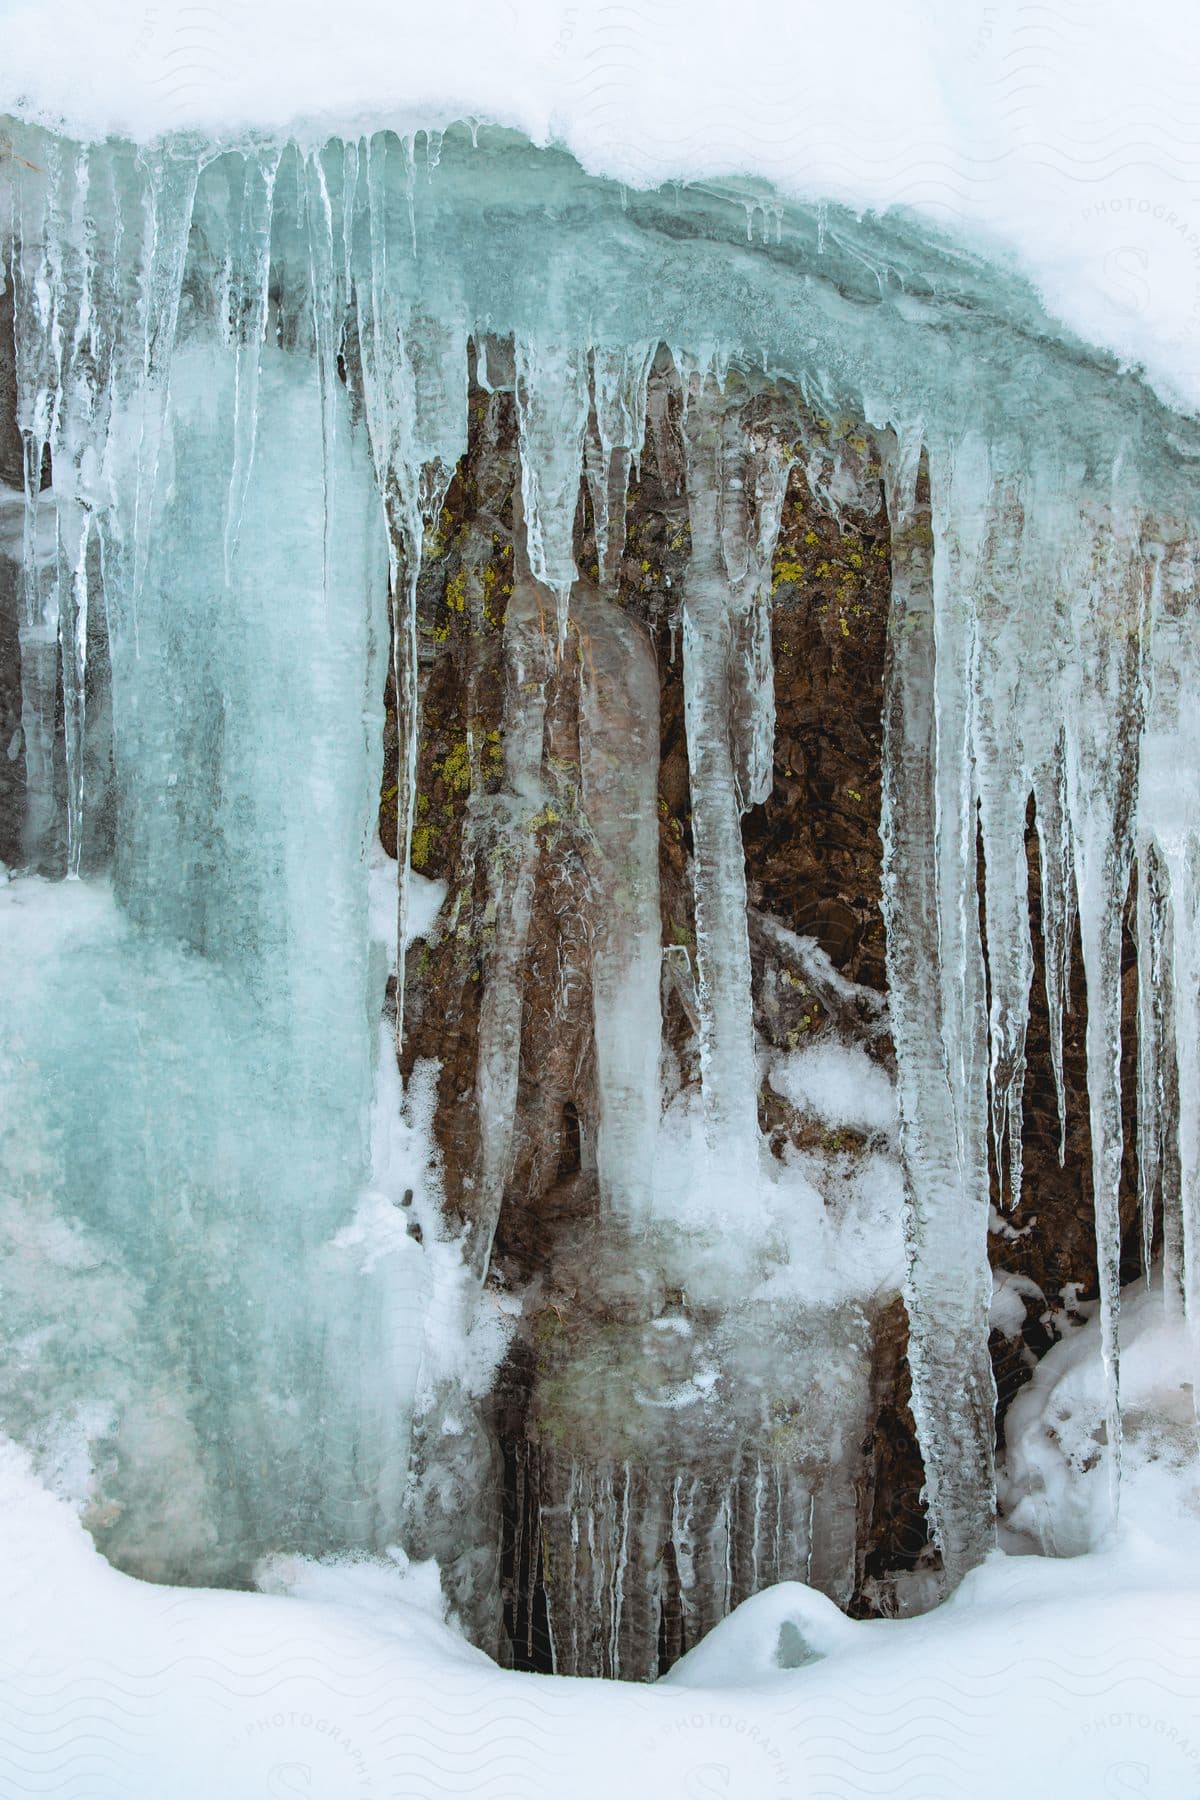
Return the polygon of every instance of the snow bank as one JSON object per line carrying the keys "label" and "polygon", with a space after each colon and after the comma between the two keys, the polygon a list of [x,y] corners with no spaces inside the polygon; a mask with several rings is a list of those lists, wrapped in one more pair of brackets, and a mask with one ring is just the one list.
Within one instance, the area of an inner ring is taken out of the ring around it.
{"label": "snow bank", "polygon": [[749,1600],[656,1687],[511,1675],[453,1638],[409,1570],[387,1564],[277,1566],[263,1578],[291,1593],[253,1594],[151,1587],[113,1571],[95,1550],[67,1506],[37,1486],[22,1452],[0,1442],[0,1502],[7,1524],[0,1604],[7,1628],[0,1654],[0,1787],[62,1800],[260,1800],[263,1795],[307,1794],[333,1800],[393,1794],[610,1800],[612,1795],[720,1794],[734,1800],[825,1794],[899,1800],[1008,1800],[1015,1792],[1084,1800],[1107,1791],[1183,1797],[1200,1787],[1200,1635],[1194,1543],[1177,1542],[1176,1566],[1151,1573],[1135,1548],[1063,1562],[998,1556],[968,1578],[951,1604],[916,1620],[851,1623],[811,1590],[789,1583]]}
{"label": "snow bank", "polygon": [[561,141],[590,170],[636,186],[744,174],[766,178],[791,198],[837,200],[859,210],[906,206],[1004,259],[1014,258],[1040,289],[1050,310],[1085,337],[1144,367],[1164,397],[1192,408],[1200,404],[1200,237],[1194,72],[1200,59],[1200,13],[1173,0],[1148,0],[1137,12],[1067,0],[1053,7],[1004,7],[975,0],[878,0],[852,9],[811,5],[785,10],[752,0],[731,11],[712,0],[645,0],[641,6],[587,9],[564,0],[501,0],[489,9],[457,0],[433,8],[348,0],[333,13],[309,0],[218,0],[200,7],[134,0],[11,0],[0,22],[0,107],[95,138],[112,132],[146,140],[174,130],[342,132],[384,126],[415,132],[465,117],[513,126],[537,144]]}

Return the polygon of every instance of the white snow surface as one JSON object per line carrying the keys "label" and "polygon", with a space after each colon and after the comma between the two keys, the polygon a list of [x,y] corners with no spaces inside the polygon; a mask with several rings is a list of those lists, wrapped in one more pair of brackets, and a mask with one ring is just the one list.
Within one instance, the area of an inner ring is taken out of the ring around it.
{"label": "white snow surface", "polygon": [[[273,1558],[258,1570],[259,1594],[151,1586],[114,1571],[96,1551],[67,1502],[38,1485],[25,1452],[0,1439],[0,1509],[7,1525],[0,1579],[0,1788],[70,1800],[249,1800],[297,1792],[345,1800],[377,1794],[609,1798],[714,1793],[736,1800],[817,1793],[896,1800],[1007,1800],[1016,1792],[1076,1800],[1122,1793],[1182,1798],[1200,1791],[1200,1525],[1194,1433],[1164,1431],[1152,1421],[1128,1437],[1123,1526],[1062,1559],[1026,1553],[1017,1532],[940,1607],[920,1617],[851,1622],[814,1589],[786,1582],[750,1598],[653,1687],[505,1673],[460,1638],[445,1617],[435,1564],[410,1564],[399,1548],[378,1559]],[[1065,1453],[1042,1491],[1060,1519],[1084,1516],[1095,1462],[1075,1455],[1104,1413],[1098,1329],[1088,1321],[1052,1351],[1010,1415],[1010,1502],[1034,1488],[1029,1447],[1057,1439]],[[1132,1402],[1177,1420],[1186,1399],[1184,1338],[1154,1293],[1126,1309],[1126,1361]]]}
{"label": "white snow surface", "polygon": [[789,198],[840,201],[859,211],[907,206],[1031,277],[1054,316],[1145,372],[1164,399],[1192,410],[1200,405],[1200,11],[1181,0],[1057,0],[1053,6],[1001,6],[977,0],[872,0],[851,9],[808,3],[782,9],[763,0],[643,0],[636,6],[585,7],[563,0],[447,0],[435,7],[385,0],[346,0],[334,10],[305,0],[216,0],[205,6],[113,0],[0,0],[0,108],[95,140],[111,133],[146,140],[188,129],[223,138],[250,129],[312,138],[389,127],[403,133],[440,129],[458,119],[497,123],[569,149],[587,170],[636,186],[737,175],[764,177]]}
{"label": "white snow surface", "polygon": [[1021,1792],[1082,1800],[1108,1791],[1184,1797],[1200,1786],[1200,1596],[1193,1545],[1178,1542],[1174,1568],[1133,1539],[1103,1554],[1062,1561],[996,1556],[969,1577],[951,1603],[921,1618],[851,1623],[814,1590],[787,1582],[749,1599],[655,1687],[506,1674],[454,1636],[420,1590],[408,1595],[402,1564],[266,1570],[267,1594],[160,1588],[117,1573],[96,1552],[67,1505],[36,1485],[22,1452],[0,1443],[0,1496],[8,1526],[0,1595],[8,1628],[0,1654],[0,1784],[65,1800],[204,1800],[295,1793],[347,1800],[375,1794],[499,1796],[519,1792],[528,1800],[717,1793],[735,1800],[814,1793],[922,1800],[966,1794],[996,1800]]}

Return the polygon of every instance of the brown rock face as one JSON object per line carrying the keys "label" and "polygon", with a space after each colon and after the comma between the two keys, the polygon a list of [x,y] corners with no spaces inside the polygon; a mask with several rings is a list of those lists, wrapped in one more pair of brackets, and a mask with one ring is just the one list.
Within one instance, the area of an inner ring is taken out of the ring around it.
{"label": "brown rock face", "polygon": [[752,901],[802,935],[813,936],[850,981],[884,989],[883,929],[879,906],[879,836],[882,687],[891,572],[886,514],[882,509],[844,511],[840,525],[814,498],[801,465],[792,472],[774,571],[773,644],[778,722],[773,793],[746,816],[743,831]]}

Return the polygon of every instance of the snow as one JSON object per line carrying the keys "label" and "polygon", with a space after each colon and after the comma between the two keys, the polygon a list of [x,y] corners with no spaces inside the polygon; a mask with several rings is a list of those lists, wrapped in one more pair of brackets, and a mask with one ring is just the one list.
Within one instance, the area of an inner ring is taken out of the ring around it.
{"label": "snow", "polygon": [[1200,14],[1176,0],[1148,0],[1133,18],[1118,4],[1009,7],[956,0],[873,0],[868,7],[779,9],[760,0],[736,8],[669,0],[636,9],[586,9],[565,0],[508,0],[487,9],[457,0],[432,8],[349,0],[332,14],[313,0],[230,0],[205,8],[127,0],[10,0],[1,30],[0,107],[96,139],[111,133],[148,141],[168,132],[347,134],[388,126],[402,133],[441,128],[462,117],[514,127],[536,144],[563,143],[587,169],[634,186],[741,175],[761,176],[786,197],[840,201],[855,209],[907,208],[1024,269],[1053,312],[1083,336],[1144,367],[1163,396],[1192,408],[1200,403],[1200,218],[1194,145]]}
{"label": "snow", "polygon": [[[7,1523],[0,1601],[7,1627],[0,1655],[0,1785],[65,1800],[207,1800],[216,1791],[232,1800],[297,1793],[347,1800],[377,1794],[554,1797],[707,1793],[743,1800],[814,1793],[897,1800],[1008,1800],[1015,1791],[1078,1800],[1107,1792],[1182,1797],[1200,1790],[1200,1594],[1197,1517],[1171,1516],[1173,1554],[1142,1525],[1104,1548],[1066,1560],[996,1554],[966,1579],[951,1602],[920,1618],[852,1622],[812,1588],[785,1582],[746,1601],[654,1687],[504,1673],[460,1638],[446,1617],[433,1564],[410,1564],[401,1552],[355,1559],[276,1558],[258,1568],[258,1594],[155,1587],[115,1572],[95,1549],[67,1505],[37,1485],[24,1452],[0,1440],[0,1503]],[[1096,1333],[1088,1326],[1072,1346],[1072,1368],[1095,1362]],[[1138,1339],[1161,1350],[1152,1325]]]}
{"label": "snow", "polygon": [[896,1121],[895,1087],[884,1068],[859,1048],[827,1038],[779,1058],[770,1071],[770,1085],[804,1115],[819,1121],[834,1130],[845,1128],[869,1134],[893,1134]]}
{"label": "snow", "polygon": [[843,1150],[833,1128],[828,1147],[804,1151],[788,1146],[782,1159],[762,1156],[730,1194],[722,1173],[707,1157],[702,1110],[692,1090],[677,1095],[663,1116],[658,1139],[654,1186],[656,1226],[674,1230],[672,1262],[687,1291],[697,1298],[742,1297],[837,1307],[849,1300],[887,1299],[901,1290],[903,1190],[899,1158],[890,1146],[860,1154]]}
{"label": "snow", "polygon": [[1200,1568],[1196,1446],[1154,1421],[1177,1417],[1185,1382],[1181,1336],[1152,1292],[1126,1308],[1126,1400],[1146,1408],[1147,1436],[1126,1438],[1128,1508],[1119,1537],[1082,1541],[1066,1560],[1030,1554],[1016,1527],[1029,1521],[1030,1445],[1058,1433],[1056,1517],[1096,1479],[1076,1455],[1105,1408],[1097,1325],[1083,1324],[1046,1358],[1010,1414],[1010,1544],[967,1577],[952,1600],[920,1618],[852,1622],[815,1590],[787,1581],[747,1600],[653,1687],[511,1675],[465,1643],[448,1620],[435,1565],[411,1563],[397,1548],[374,1558],[275,1557],[257,1567],[258,1594],[154,1587],[115,1572],[97,1552],[66,1503],[38,1485],[24,1452],[0,1442],[0,1504],[7,1524],[0,1602],[7,1628],[0,1654],[0,1784],[62,1800],[203,1800],[305,1792],[344,1799],[381,1794],[551,1797],[568,1787],[581,1800],[608,1800],[612,1793],[712,1792],[746,1800],[814,1793],[898,1800],[1007,1800],[1014,1791],[1084,1800],[1108,1792],[1182,1797],[1200,1790]]}
{"label": "snow", "polygon": [[1041,1303],[1044,1310],[1044,1297],[1037,1284],[1028,1278],[993,1266],[992,1277],[992,1297],[989,1316],[990,1328],[998,1331],[1011,1340],[1020,1336],[1027,1321],[1029,1303]]}
{"label": "snow", "polygon": [[[385,949],[391,966],[395,962],[398,922],[396,899],[396,860],[387,854],[376,834],[368,857],[369,895],[369,926],[371,938]],[[445,881],[432,881],[411,868],[408,872],[409,891],[406,924],[406,948],[414,942],[430,939],[449,890]]]}
{"label": "snow", "polygon": [[[1106,1393],[1098,1351],[1099,1321],[1092,1319],[1077,1323],[1036,1366],[1031,1379],[1013,1401],[1006,1420],[1007,1457],[1002,1496],[1010,1545],[1024,1537],[1046,1555],[1078,1557],[1103,1546],[1110,1537],[1106,1468]],[[1194,1353],[1186,1329],[1166,1312],[1160,1283],[1148,1289],[1125,1291],[1122,1309],[1122,1523],[1124,1531],[1161,1544],[1189,1540],[1200,1518],[1200,1467],[1193,1397]],[[1076,1312],[1095,1313],[1094,1302]]]}

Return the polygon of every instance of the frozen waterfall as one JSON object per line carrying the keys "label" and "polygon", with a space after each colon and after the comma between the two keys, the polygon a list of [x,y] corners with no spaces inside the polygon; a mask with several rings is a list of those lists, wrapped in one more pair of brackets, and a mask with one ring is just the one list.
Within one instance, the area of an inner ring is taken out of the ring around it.
{"label": "frozen waterfall", "polygon": [[[1065,1135],[1064,1023],[1079,944],[1111,1506],[1120,1504],[1120,1281],[1162,1251],[1168,1302],[1200,1332],[1200,748],[1190,707],[1200,676],[1196,428],[1052,323],[1020,282],[911,225],[781,205],[763,243],[745,229],[771,196],[729,183],[632,194],[499,130],[327,142],[86,146],[15,125],[0,214],[15,439],[0,499],[0,592],[13,622],[15,690],[0,930],[4,1335],[0,1420],[74,1499],[113,1561],[156,1578],[243,1581],[266,1553],[407,1545],[438,1558],[473,1634],[570,1673],[654,1676],[740,1600],[773,1580],[807,1579],[844,1603],[860,1591],[872,1405],[887,1308],[902,1290],[930,1543],[951,1583],[988,1553],[997,1525],[989,1235],[1022,1216],[1024,1095],[1037,979]],[[800,480],[815,518],[880,518],[891,558],[880,821],[890,1012],[769,911],[746,869],[745,818],[770,798],[780,755],[772,652],[782,520]],[[762,1020],[818,1000],[855,1092],[858,1174],[813,1130],[772,1149],[770,1119],[800,1082]],[[1129,1099],[1121,1072],[1126,989],[1136,1018],[1137,1223],[1121,1211]],[[661,696],[678,682],[687,805],[663,797]],[[633,544],[628,508],[651,491],[662,542]],[[638,613],[621,581],[641,559],[657,598]],[[892,1141],[889,1022],[900,1133]]]}

